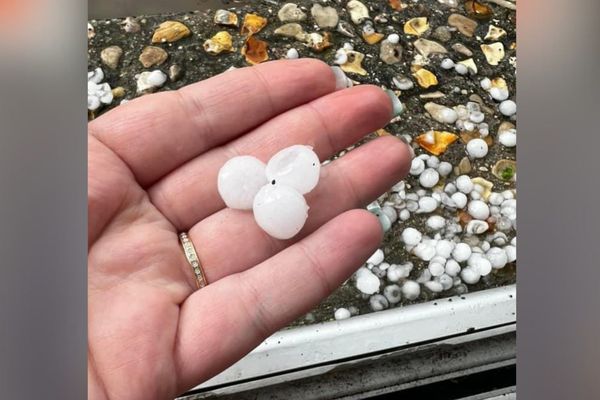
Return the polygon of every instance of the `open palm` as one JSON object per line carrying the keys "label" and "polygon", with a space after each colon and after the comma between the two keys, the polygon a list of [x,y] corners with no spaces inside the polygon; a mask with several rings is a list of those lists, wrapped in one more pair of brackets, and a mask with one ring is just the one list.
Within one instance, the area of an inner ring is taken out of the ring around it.
{"label": "open palm", "polygon": [[[363,207],[407,174],[411,155],[406,145],[393,137],[380,137],[325,166],[318,187],[306,197],[310,208],[308,221],[298,237],[287,241],[274,240],[255,224],[252,213],[225,208],[216,188],[218,170],[231,156],[250,154],[266,162],[279,149],[295,144],[312,145],[322,161],[390,121],[392,104],[382,90],[366,85],[336,92],[334,75],[328,66],[315,60],[275,61],[229,72],[179,90],[146,96],[114,109],[89,124],[89,173],[88,194],[89,218],[88,287],[89,291],[88,354],[89,397],[93,398],[128,399],[171,398],[213,376],[254,348],[261,340],[310,309],[331,292],[371,255],[381,240],[382,232],[376,218],[365,211],[352,209]],[[178,232],[189,231],[210,285],[197,291],[194,276],[178,240]]]}

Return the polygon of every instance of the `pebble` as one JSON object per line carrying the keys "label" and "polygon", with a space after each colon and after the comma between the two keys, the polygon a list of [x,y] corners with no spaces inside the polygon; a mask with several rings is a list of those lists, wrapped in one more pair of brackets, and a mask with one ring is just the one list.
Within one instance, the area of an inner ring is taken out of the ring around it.
{"label": "pebble", "polygon": [[169,78],[172,82],[176,82],[178,80],[182,77],[184,72],[182,67],[178,64],[174,64],[169,67]]}
{"label": "pebble", "polygon": [[421,186],[427,188],[431,188],[435,186],[439,181],[439,173],[433,168],[427,168],[420,174],[419,178],[419,182]]}
{"label": "pebble", "polygon": [[420,286],[417,282],[410,280],[409,280],[405,282],[404,283],[402,287],[402,294],[406,299],[411,301],[415,300],[419,297],[420,293]]}
{"label": "pebble", "polygon": [[167,52],[163,49],[159,47],[153,46],[146,46],[142,51],[139,57],[139,60],[145,68],[149,68],[153,66],[157,66],[163,64],[167,60],[168,56]]}
{"label": "pebble", "polygon": [[429,102],[424,105],[424,107],[434,120],[443,123],[453,124],[458,119],[458,115],[456,111],[448,107],[432,102]]}
{"label": "pebble", "polygon": [[408,78],[402,76],[398,76],[393,78],[393,83],[398,89],[403,90],[409,90],[413,88],[414,87],[414,83]]}
{"label": "pebble", "polygon": [[278,17],[280,21],[285,22],[297,22],[304,21],[307,17],[306,13],[305,13],[299,8],[297,4],[291,3],[285,3],[281,8],[278,13]]}
{"label": "pebble", "polygon": [[471,50],[461,43],[456,43],[452,45],[452,49],[455,51],[468,57],[470,57],[474,54],[473,53]]}
{"label": "pebble", "polygon": [[127,33],[135,33],[140,31],[141,27],[139,23],[135,18],[131,17],[126,17],[124,21],[122,22],[123,28]]}
{"label": "pebble", "polygon": [[168,43],[174,42],[191,35],[191,31],[187,26],[182,23],[178,21],[166,21],[161,23],[154,33],[152,37],[152,44],[170,42]]}
{"label": "pebble", "polygon": [[368,294],[373,294],[379,291],[380,283],[380,279],[375,275],[368,269],[364,267],[359,268],[355,274],[356,281],[356,285],[357,289],[363,293]]}
{"label": "pebble", "polygon": [[112,69],[116,69],[123,53],[123,50],[118,46],[111,46],[102,50],[100,55],[102,63]]}
{"label": "pebble", "polygon": [[334,317],[336,320],[340,320],[347,319],[351,317],[351,313],[348,309],[344,308],[337,308],[339,309],[335,310]]}
{"label": "pebble", "polygon": [[372,295],[369,299],[369,303],[372,310],[376,312],[381,311],[388,308],[389,307],[389,303],[386,297],[380,294],[374,294],[376,295]]}
{"label": "pebble", "polygon": [[490,213],[488,205],[484,202],[480,200],[471,200],[468,205],[468,213],[474,218],[480,220],[486,220],[489,216]]}
{"label": "pebble", "polygon": [[469,176],[466,175],[462,175],[458,177],[457,178],[455,182],[457,189],[461,192],[465,194],[469,194],[472,190],[473,192],[474,185]]}
{"label": "pebble", "polygon": [[488,146],[484,139],[476,138],[471,140],[467,143],[466,150],[469,156],[473,158],[482,158],[486,156],[488,152]]}
{"label": "pebble", "polygon": [[464,243],[458,243],[455,247],[452,253],[452,257],[459,263],[464,262],[468,260],[472,253],[471,247],[468,244]]}
{"label": "pebble", "polygon": [[442,42],[446,42],[448,41],[453,37],[449,28],[445,26],[438,26],[434,31],[432,35],[432,37],[441,41]]}
{"label": "pebble", "polygon": [[400,302],[402,295],[402,290],[400,286],[396,284],[392,284],[385,287],[383,291],[383,294],[390,304],[395,304],[399,302]]}
{"label": "pebble", "polygon": [[337,27],[337,31],[345,36],[351,38],[355,38],[356,34],[352,25],[344,20],[340,20]]}
{"label": "pebble", "polygon": [[467,37],[472,37],[478,25],[477,22],[467,17],[460,14],[452,13],[448,18],[448,25],[449,25],[458,29],[460,33],[461,33]]}
{"label": "pebble", "polygon": [[378,265],[382,263],[384,259],[384,253],[382,249],[377,249],[373,255],[367,260],[367,263],[373,265]]}
{"label": "pebble", "polygon": [[317,24],[321,28],[333,28],[337,26],[339,19],[338,14],[335,8],[328,6],[324,7],[319,4],[315,3],[311,9],[311,14]]}
{"label": "pebble", "polygon": [[227,26],[238,26],[238,18],[236,14],[230,11],[222,9],[218,9],[215,13],[213,21],[216,24]]}
{"label": "pebble", "polygon": [[395,64],[400,62],[402,58],[403,51],[403,47],[398,43],[393,43],[388,40],[382,40],[380,47],[380,59],[387,64]]}
{"label": "pebble", "polygon": [[421,38],[414,41],[413,45],[416,49],[423,57],[427,58],[431,54],[443,54],[448,53],[445,47],[438,43],[437,42]]}
{"label": "pebble", "polygon": [[507,116],[511,116],[515,114],[517,110],[517,106],[515,102],[511,100],[505,100],[501,102],[499,106],[499,110],[502,114]]}
{"label": "pebble", "polygon": [[417,229],[410,227],[404,229],[401,235],[403,242],[408,246],[415,246],[421,242],[422,238],[422,234]]}
{"label": "pebble", "polygon": [[471,163],[468,157],[463,157],[460,162],[459,161],[458,168],[459,174],[467,174],[471,172],[472,168]]}
{"label": "pebble", "polygon": [[487,222],[479,220],[472,220],[467,223],[467,225],[465,228],[465,232],[468,234],[473,235],[477,235],[485,233],[489,229],[489,225]]}

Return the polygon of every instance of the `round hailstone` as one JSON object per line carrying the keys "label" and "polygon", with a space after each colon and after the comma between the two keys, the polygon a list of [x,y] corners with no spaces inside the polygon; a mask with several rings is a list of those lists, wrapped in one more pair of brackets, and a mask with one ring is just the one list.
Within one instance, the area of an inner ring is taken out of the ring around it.
{"label": "round hailstone", "polygon": [[410,174],[413,175],[420,175],[425,169],[425,164],[422,158],[414,158],[411,163]]}
{"label": "round hailstone", "polygon": [[435,246],[424,242],[422,242],[415,247],[413,251],[414,255],[421,259],[425,261],[429,261],[436,255],[436,251]]}
{"label": "round hailstone", "polygon": [[498,247],[492,247],[486,252],[486,256],[489,261],[494,269],[500,269],[504,267],[508,262],[508,258],[506,252],[502,249]]}
{"label": "round hailstone", "polygon": [[450,58],[446,58],[442,60],[440,65],[441,67],[442,68],[448,70],[454,68],[455,64]]}
{"label": "round hailstone", "polygon": [[440,161],[438,157],[436,156],[430,156],[426,161],[427,166],[431,168],[436,169],[439,167]]}
{"label": "round hailstone", "polygon": [[467,204],[468,199],[466,195],[465,194],[461,192],[456,192],[458,193],[454,193],[451,197],[452,201],[456,204],[456,207],[460,209],[464,208]]}
{"label": "round hailstone", "polygon": [[396,209],[390,206],[384,206],[382,209],[382,213],[386,215],[392,224],[397,220],[398,216]]}
{"label": "round hailstone", "polygon": [[392,264],[387,270],[387,279],[391,282],[397,282],[401,279],[407,278],[413,268],[408,265],[402,265]]}
{"label": "round hailstone", "polygon": [[436,281],[429,281],[424,283],[424,286],[431,291],[435,293],[438,293],[443,291],[443,286],[440,282]]}
{"label": "round hailstone", "polygon": [[484,202],[480,200],[472,200],[468,206],[468,213],[474,218],[480,220],[484,220],[488,218],[490,213],[488,205]]}
{"label": "round hailstone", "polygon": [[464,243],[458,243],[455,247],[452,253],[452,257],[458,262],[463,262],[468,260],[472,253],[471,247],[468,244]]}
{"label": "round hailstone", "polygon": [[504,198],[501,193],[496,192],[492,192],[489,196],[488,198],[488,202],[493,205],[497,206],[501,205],[504,200]]}
{"label": "round hailstone", "polygon": [[400,210],[399,217],[401,221],[405,221],[409,219],[410,217],[410,212],[406,209]]}
{"label": "round hailstone", "polygon": [[375,252],[367,261],[368,264],[377,265],[381,264],[383,262],[384,258],[384,254],[383,250],[379,249],[378,248]]}
{"label": "round hailstone", "polygon": [[467,143],[466,150],[470,157],[475,158],[482,158],[486,156],[488,152],[488,146],[484,139],[476,138],[471,140]]}
{"label": "round hailstone", "polygon": [[506,252],[507,256],[507,261],[510,263],[516,261],[517,255],[517,250],[515,246],[511,245],[508,245],[504,247],[504,251]]}
{"label": "round hailstone", "polygon": [[440,175],[444,177],[448,176],[452,171],[453,169],[453,167],[451,163],[444,161],[440,163],[437,169],[437,170],[439,174]]}
{"label": "round hailstone", "polygon": [[481,87],[485,90],[489,90],[492,86],[491,81],[489,78],[486,77],[480,81],[480,83]]}
{"label": "round hailstone", "polygon": [[427,168],[419,177],[419,182],[423,187],[427,188],[431,188],[435,186],[440,180],[440,175],[435,169],[431,168]]}
{"label": "round hailstone", "polygon": [[422,235],[419,231],[414,228],[409,227],[404,229],[401,235],[404,242],[407,246],[414,246],[420,243],[421,239],[422,239]]}
{"label": "round hailstone", "polygon": [[428,266],[428,268],[432,276],[437,277],[435,276],[440,276],[445,273],[445,269],[444,265],[437,262],[431,262]]}
{"label": "round hailstone", "polygon": [[390,304],[395,304],[401,301],[401,287],[396,284],[392,284],[387,286],[383,289],[383,294]]}
{"label": "round hailstone", "polygon": [[451,277],[455,277],[460,273],[461,269],[460,265],[457,261],[453,259],[448,259],[445,265],[445,273]]}
{"label": "round hailstone", "polygon": [[500,143],[506,147],[515,147],[517,143],[517,141],[516,130],[512,129],[509,130],[505,131],[504,131],[498,135],[498,139]]}
{"label": "round hailstone", "polygon": [[418,202],[419,207],[418,210],[419,213],[428,213],[432,212],[437,208],[438,204],[438,203],[434,198],[427,196],[420,198]]}
{"label": "round hailstone", "polygon": [[402,287],[402,294],[406,299],[411,301],[416,299],[419,297],[420,293],[420,287],[418,283],[414,281],[410,280],[409,280],[405,282],[404,283]]}
{"label": "round hailstone", "polygon": [[482,123],[485,118],[485,116],[482,112],[478,111],[473,111],[475,112],[471,112],[469,116],[470,121],[477,124]]}
{"label": "round hailstone", "polygon": [[463,64],[457,63],[459,64],[455,64],[454,68],[457,73],[461,75],[466,75],[468,72],[468,67]]}
{"label": "round hailstone", "polygon": [[446,222],[446,221],[443,217],[436,215],[429,217],[426,221],[426,226],[433,231],[436,231],[441,229],[445,226]]}
{"label": "round hailstone", "polygon": [[368,269],[364,267],[360,267],[357,271],[355,275],[356,281],[356,285],[357,289],[363,293],[368,294],[373,294],[379,291],[380,283],[379,278],[375,275]]}
{"label": "round hailstone", "polygon": [[510,116],[516,113],[517,109],[517,106],[515,102],[511,100],[505,100],[501,102],[499,106],[499,110],[503,115]]}
{"label": "round hailstone", "polygon": [[392,44],[398,44],[400,39],[399,35],[394,33],[392,34],[391,34],[387,37],[387,41]]}
{"label": "round hailstone", "polygon": [[287,51],[286,56],[286,58],[289,59],[297,59],[299,58],[299,54],[297,50],[295,48],[291,48]]}
{"label": "round hailstone", "polygon": [[468,266],[474,269],[481,276],[485,276],[489,274],[492,270],[492,266],[490,262],[487,258],[482,255],[477,253],[473,253],[468,261]]}
{"label": "round hailstone", "polygon": [[443,274],[437,278],[437,280],[442,286],[444,291],[445,290],[449,290],[454,285],[454,281],[452,277],[446,274]]}
{"label": "round hailstone", "polygon": [[218,191],[227,206],[231,208],[247,210],[252,209],[255,196],[259,191],[267,182],[265,174],[266,165],[254,157],[250,156],[239,156],[228,160],[219,171],[218,176]]}
{"label": "round hailstone", "polygon": [[507,89],[505,88],[492,87],[489,91],[491,97],[495,100],[500,102],[505,100],[509,98],[509,93]]}
{"label": "round hailstone", "polygon": [[320,161],[310,146],[300,145],[295,145],[284,149],[275,154],[269,161],[266,167],[266,173],[267,179],[271,184],[280,185],[285,185],[294,188],[301,194],[305,194],[311,191],[318,183],[320,171]]}
{"label": "round hailstone", "polygon": [[375,294],[369,298],[369,303],[372,310],[378,312],[376,311],[381,311],[389,307],[389,303],[385,296],[384,296],[380,294]]}
{"label": "round hailstone", "polygon": [[334,318],[337,320],[341,320],[350,318],[351,317],[351,313],[348,309],[344,308],[340,308],[336,310],[334,314]]}
{"label": "round hailstone", "polygon": [[440,240],[436,245],[436,255],[442,257],[446,259],[450,258],[453,250],[455,246],[454,242],[452,242],[448,240]]}
{"label": "round hailstone", "polygon": [[470,267],[463,268],[460,274],[463,281],[468,284],[474,284],[478,282],[481,276],[480,275],[475,269]]}
{"label": "round hailstone", "polygon": [[294,189],[288,186],[267,184],[255,195],[253,206],[253,211],[256,222],[261,228],[271,236],[278,239],[288,239],[296,235],[302,228],[308,216],[308,207],[303,196]]}
{"label": "round hailstone", "polygon": [[474,188],[474,184],[472,182],[470,177],[466,175],[462,175],[457,178],[455,182],[457,189],[461,192],[465,194],[469,194],[473,189]]}

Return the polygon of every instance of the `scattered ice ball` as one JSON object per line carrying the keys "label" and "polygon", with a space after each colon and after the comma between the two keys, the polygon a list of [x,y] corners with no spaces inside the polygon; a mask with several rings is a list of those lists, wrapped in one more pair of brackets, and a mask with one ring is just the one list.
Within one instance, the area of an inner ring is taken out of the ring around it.
{"label": "scattered ice ball", "polygon": [[488,198],[488,202],[493,205],[497,206],[501,204],[504,200],[504,198],[501,193],[496,192],[492,192]]}
{"label": "scattered ice ball", "polygon": [[443,287],[441,283],[437,281],[429,281],[424,283],[424,286],[431,291],[435,293],[438,293],[443,291]]}
{"label": "scattered ice ball", "polygon": [[475,158],[482,158],[486,156],[488,152],[488,146],[484,139],[476,138],[471,140],[467,143],[466,150],[470,157]]}
{"label": "scattered ice ball", "polygon": [[411,163],[410,174],[413,175],[420,175],[425,169],[425,163],[422,158],[417,157],[413,159]]}
{"label": "scattered ice ball", "polygon": [[489,91],[491,97],[495,100],[500,102],[505,100],[508,99],[509,95],[509,91],[505,88],[492,87]]}
{"label": "scattered ice ball", "polygon": [[489,260],[485,257],[477,253],[473,253],[467,262],[469,267],[473,268],[480,276],[485,276],[489,274],[492,270],[492,266]]}
{"label": "scattered ice ball", "polygon": [[367,261],[368,264],[377,265],[381,264],[383,262],[384,258],[384,254],[383,250],[379,249],[378,248],[375,252]]}
{"label": "scattered ice ball", "polygon": [[436,215],[429,217],[426,221],[426,225],[430,230],[435,231],[442,229],[445,226],[446,222],[444,218],[438,215]]}
{"label": "scattered ice ball", "polygon": [[474,269],[470,267],[463,268],[460,274],[463,281],[468,284],[473,284],[477,283],[480,279],[481,275]]}
{"label": "scattered ice ball", "polygon": [[510,116],[516,113],[517,109],[517,106],[515,102],[511,100],[505,100],[501,102],[499,106],[499,110],[503,115]]}
{"label": "scattered ice ball", "polygon": [[351,317],[351,313],[348,309],[344,308],[339,308],[335,311],[334,316],[334,317],[336,320],[340,320],[347,319]]}
{"label": "scattered ice ball", "polygon": [[404,209],[400,211],[399,216],[399,217],[401,221],[405,221],[409,219],[410,218],[410,214],[409,210],[405,209]]}
{"label": "scattered ice ball", "polygon": [[294,145],[281,150],[272,157],[267,164],[266,169],[267,180],[272,184],[277,185],[285,185],[295,189],[301,194],[305,194],[311,191],[317,184],[319,180],[320,168],[320,162],[317,155],[310,146],[300,145]]}
{"label": "scattered ice ball", "polygon": [[450,258],[453,250],[455,246],[454,242],[452,242],[448,240],[439,240],[437,244],[436,245],[436,255],[442,257],[446,259]]}
{"label": "scattered ice ball", "polygon": [[472,182],[470,177],[467,175],[461,175],[456,179],[455,183],[458,190],[463,193],[468,194],[473,190],[474,186]]}
{"label": "scattered ice ball", "polygon": [[517,138],[516,131],[515,129],[511,129],[502,132],[498,135],[498,139],[501,144],[507,147],[515,147],[517,142]]}
{"label": "scattered ice ball", "polygon": [[404,242],[407,246],[414,246],[420,243],[422,236],[421,232],[420,232],[414,228],[409,227],[404,229],[401,235]]}
{"label": "scattered ice ball", "polygon": [[288,186],[282,185],[265,184],[259,191],[254,199],[253,208],[254,216],[257,223],[261,228],[271,236],[278,239],[288,239],[294,236],[301,230],[305,223],[308,216],[308,207],[304,198],[298,191]]}
{"label": "scattered ice ball", "polygon": [[454,193],[451,197],[452,201],[455,203],[457,208],[462,209],[467,205],[467,201],[468,201],[467,197],[464,193],[460,192],[456,192],[458,193]]}
{"label": "scattered ice ball", "polygon": [[296,48],[291,48],[287,51],[286,56],[286,58],[289,59],[297,59],[299,58],[299,54]]}
{"label": "scattered ice ball", "polygon": [[413,250],[414,255],[421,259],[425,261],[429,261],[436,255],[436,251],[435,247],[427,243],[422,242],[417,245]]}
{"label": "scattered ice ball", "polygon": [[445,177],[449,175],[452,172],[453,168],[452,164],[448,162],[444,161],[440,163],[437,169],[438,173],[443,177]]}
{"label": "scattered ice ball", "polygon": [[478,111],[473,111],[469,116],[470,121],[477,124],[482,123],[485,118],[485,116],[482,112]]}
{"label": "scattered ice ball", "polygon": [[398,216],[396,209],[390,206],[384,206],[382,209],[382,213],[386,215],[390,221],[392,223],[393,223],[397,220]]}
{"label": "scattered ice ball", "polygon": [[508,262],[508,258],[506,252],[502,249],[498,247],[492,247],[486,252],[486,256],[489,261],[494,269],[500,269],[504,267]]}
{"label": "scattered ice ball", "polygon": [[490,213],[488,205],[484,202],[480,200],[472,200],[468,206],[468,213],[474,218],[480,220],[484,220],[488,218]]}
{"label": "scattered ice ball", "polygon": [[490,90],[490,89],[492,86],[491,81],[489,78],[485,77],[480,82],[481,87],[485,90]]}
{"label": "scattered ice ball", "polygon": [[401,298],[402,291],[400,286],[396,284],[393,284],[386,286],[383,291],[383,294],[390,304],[395,304],[399,302],[400,302]]}
{"label": "scattered ice ball", "polygon": [[432,212],[436,210],[438,206],[438,202],[432,197],[426,196],[419,198],[418,205],[419,205],[418,212],[419,213],[428,213]]}
{"label": "scattered ice ball", "polygon": [[254,198],[259,191],[267,182],[265,171],[266,165],[255,157],[249,156],[239,156],[228,160],[219,171],[217,184],[219,193],[226,205],[230,208],[248,210],[252,209]]}
{"label": "scattered ice ball", "polygon": [[458,243],[455,247],[452,253],[452,257],[458,262],[463,262],[468,260],[472,253],[471,247],[468,244],[464,243]]}
{"label": "scattered ice ball", "polygon": [[446,263],[445,268],[445,273],[451,277],[455,277],[460,273],[461,269],[460,265],[457,261],[453,259],[449,259]]}
{"label": "scattered ice ball", "polygon": [[385,296],[384,296],[380,294],[373,294],[369,299],[369,303],[372,310],[376,312],[381,311],[389,307],[389,303]]}
{"label": "scattered ice ball", "polygon": [[405,282],[404,283],[402,287],[402,294],[406,299],[411,301],[416,299],[419,297],[420,293],[420,286],[417,282],[410,280],[409,280]]}
{"label": "scattered ice ball", "polygon": [[391,282],[397,282],[400,280],[408,277],[413,267],[412,263],[402,264],[403,265],[392,264],[387,270],[387,279]]}
{"label": "scattered ice ball", "polygon": [[440,65],[441,67],[442,68],[447,70],[451,69],[455,67],[455,63],[450,58],[446,58],[442,60]]}
{"label": "scattered ice ball", "polygon": [[443,274],[437,278],[437,280],[442,286],[444,291],[445,290],[449,290],[454,285],[454,281],[452,277],[446,274]]}
{"label": "scattered ice ball", "polygon": [[428,266],[428,268],[432,276],[436,277],[437,276],[441,276],[445,271],[445,265],[437,262],[431,262]]}
{"label": "scattered ice ball", "polygon": [[466,75],[468,72],[468,67],[463,64],[457,63],[459,64],[455,64],[454,68],[457,73],[461,75]]}
{"label": "scattered ice ball", "polygon": [[390,34],[387,38],[387,41],[390,43],[394,44],[398,44],[400,39],[400,38],[398,34],[392,33],[394,34]]}
{"label": "scattered ice ball", "polygon": [[364,267],[360,267],[355,274],[356,281],[356,285],[357,289],[363,293],[368,294],[373,294],[379,291],[380,283],[381,283],[378,277],[375,275],[368,269]]}
{"label": "scattered ice ball", "polygon": [[516,246],[510,245],[508,245],[504,247],[504,251],[506,252],[507,256],[507,262],[511,263],[512,262],[516,261],[517,255]]}

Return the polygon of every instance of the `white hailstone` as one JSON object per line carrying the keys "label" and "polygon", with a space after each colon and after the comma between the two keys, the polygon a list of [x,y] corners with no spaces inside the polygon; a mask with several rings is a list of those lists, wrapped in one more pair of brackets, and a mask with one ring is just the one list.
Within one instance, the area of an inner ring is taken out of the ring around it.
{"label": "white hailstone", "polygon": [[481,275],[475,269],[470,267],[465,267],[467,268],[462,269],[460,273],[462,279],[465,283],[469,284],[473,284],[477,283],[480,279]]}
{"label": "white hailstone", "polygon": [[410,200],[406,202],[406,209],[410,212],[414,212],[418,210],[419,209],[419,205],[417,202],[417,201]]}
{"label": "white hailstone", "polygon": [[431,188],[436,185],[439,181],[439,174],[435,169],[431,168],[428,168],[423,171],[419,177],[419,182],[421,186],[427,188]]}
{"label": "white hailstone", "polygon": [[468,194],[473,190],[474,186],[472,182],[470,177],[466,175],[462,175],[457,178],[455,182],[457,189],[463,193]]}
{"label": "white hailstone", "polygon": [[367,261],[368,264],[377,265],[378,265],[382,263],[384,259],[384,253],[382,249],[377,249],[375,252]]}
{"label": "white hailstone", "polygon": [[436,262],[430,262],[428,266],[428,270],[429,270],[432,276],[437,277],[435,276],[440,276],[445,272],[445,268],[443,264]]}
{"label": "white hailstone", "polygon": [[446,58],[442,60],[440,65],[441,67],[442,68],[448,70],[454,68],[455,64],[450,58]]}
{"label": "white hailstone", "polygon": [[419,207],[417,212],[420,213],[429,213],[434,211],[438,207],[438,203],[435,199],[431,197],[426,196],[419,199],[418,204]]}
{"label": "white hailstone", "polygon": [[431,280],[432,278],[431,274],[428,269],[424,269],[416,280],[416,282],[422,284],[426,282]]}
{"label": "white hailstone", "polygon": [[405,191],[406,187],[406,185],[405,181],[401,181],[392,186],[391,191],[394,192],[401,192]]}
{"label": "white hailstone", "polygon": [[492,271],[492,266],[489,260],[485,257],[478,253],[473,253],[467,262],[468,266],[472,268],[480,274],[478,275],[484,276],[488,275]]}
{"label": "white hailstone", "polygon": [[413,88],[414,87],[414,83],[409,79],[404,77],[394,77],[392,80],[393,83],[398,89],[403,90],[409,90]]}
{"label": "white hailstone", "polygon": [[[500,208],[497,206],[494,205],[490,206],[490,215],[496,217],[498,217],[500,214]],[[488,200],[489,202],[489,197]]]}
{"label": "white hailstone", "polygon": [[452,252],[452,256],[458,263],[463,262],[468,260],[472,253],[471,247],[468,244],[464,243],[458,243]]}
{"label": "white hailstone", "polygon": [[421,232],[420,232],[414,228],[410,227],[404,229],[401,235],[402,237],[403,242],[408,246],[414,246],[420,243],[422,238],[422,236]]}
{"label": "white hailstone", "polygon": [[495,100],[500,102],[505,100],[509,98],[509,93],[508,89],[504,88],[492,87],[489,91],[491,97]]}
{"label": "white hailstone", "polygon": [[399,35],[395,33],[388,35],[387,40],[389,43],[394,44],[398,44],[400,39]]}
{"label": "white hailstone", "polygon": [[486,252],[486,256],[489,261],[494,269],[500,269],[504,267],[508,262],[508,258],[506,252],[502,249],[498,247],[492,247]]}
{"label": "white hailstone", "polygon": [[471,122],[479,124],[480,123],[485,119],[485,115],[480,111],[475,111],[470,113],[469,118]]}
{"label": "white hailstone", "polygon": [[516,235],[515,237],[512,238],[510,242],[511,244],[512,245],[516,247],[517,239]]}
{"label": "white hailstone", "polygon": [[357,289],[363,293],[368,294],[373,294],[379,291],[380,283],[379,278],[368,269],[364,267],[361,267],[355,272],[356,284]]}
{"label": "white hailstone", "polygon": [[515,147],[517,142],[517,138],[516,131],[515,129],[510,129],[505,131],[504,131],[498,135],[498,139],[500,143],[506,147]]}
{"label": "white hailstone", "polygon": [[438,157],[436,156],[430,156],[426,161],[427,166],[431,168],[437,169],[440,163],[440,161]]}
{"label": "white hailstone", "polygon": [[453,168],[452,164],[448,162],[444,161],[440,163],[437,169],[438,173],[443,177],[445,177],[449,175],[452,172]]}
{"label": "white hailstone", "polygon": [[488,152],[488,145],[484,140],[479,138],[471,139],[467,144],[466,148],[467,152],[471,158],[482,158],[486,156]]}
{"label": "white hailstone", "polygon": [[299,54],[296,48],[291,48],[287,51],[286,56],[286,58],[289,59],[297,59],[299,58]]}
{"label": "white hailstone", "polygon": [[410,193],[406,195],[406,199],[409,200],[418,201],[419,197],[416,193]]}
{"label": "white hailstone", "polygon": [[485,90],[489,90],[492,86],[491,81],[489,78],[486,77],[480,81],[480,83],[481,87]]}
{"label": "white hailstone", "polygon": [[385,296],[384,296],[380,294],[375,294],[369,298],[369,303],[372,310],[376,312],[381,311],[389,307],[389,303]]}
{"label": "white hailstone", "polygon": [[461,209],[463,208],[467,205],[467,201],[468,201],[467,197],[464,193],[460,192],[456,192],[458,193],[455,193],[451,196],[451,200],[455,203],[457,208]]}
{"label": "white hailstone", "polygon": [[454,68],[457,73],[461,75],[466,75],[468,72],[468,67],[463,64],[457,63],[459,64],[455,64]]}
{"label": "white hailstone", "polygon": [[452,259],[448,259],[445,265],[445,273],[451,277],[455,277],[460,273],[461,269],[460,265],[459,264],[456,260]]}
{"label": "white hailstone", "polygon": [[420,293],[420,286],[417,282],[410,280],[409,280],[405,282],[404,283],[402,287],[402,294],[406,299],[411,301],[416,299],[419,297]]}
{"label": "white hailstone", "polygon": [[465,130],[470,131],[470,132],[475,130],[475,126],[476,126],[473,122],[469,121],[463,121],[462,124]]}
{"label": "white hailstone", "polygon": [[413,175],[420,175],[425,169],[425,165],[424,160],[418,157],[413,159],[411,163],[410,174]]}
{"label": "white hailstone", "polygon": [[337,320],[341,320],[350,318],[351,317],[351,313],[348,309],[344,308],[340,308],[336,310],[334,314],[334,318]]}
{"label": "white hailstone", "polygon": [[399,217],[401,221],[405,221],[409,219],[410,217],[410,212],[406,209],[400,210]]}
{"label": "white hailstone", "polygon": [[516,261],[517,256],[516,247],[517,246],[512,245],[508,245],[504,247],[504,251],[506,252],[507,258],[507,262],[511,263],[512,262]]}
{"label": "white hailstone", "polygon": [[418,158],[424,161],[424,162],[428,160],[430,157],[430,155],[423,153],[425,154],[421,154],[416,157],[417,158]]}
{"label": "white hailstone", "polygon": [[154,70],[148,75],[147,80],[148,84],[149,84],[155,87],[159,87],[163,85],[166,82],[167,78],[166,74],[159,70]]}
{"label": "white hailstone", "polygon": [[88,81],[96,84],[100,84],[104,78],[104,74],[102,69],[98,67],[93,71],[89,71],[88,74]]}
{"label": "white hailstone", "polygon": [[513,191],[509,190],[506,190],[501,193],[505,200],[506,199],[514,199],[514,195]]}
{"label": "white hailstone", "polygon": [[450,258],[453,250],[455,246],[454,242],[452,242],[448,240],[440,240],[436,245],[436,255],[446,259]]}
{"label": "white hailstone", "polygon": [[484,220],[488,218],[490,213],[488,205],[484,202],[480,200],[471,200],[468,205],[468,213],[474,218],[480,220]]}
{"label": "white hailstone", "polygon": [[266,165],[255,157],[249,156],[238,156],[227,161],[219,171],[218,176],[218,191],[228,208],[247,210],[252,209],[255,196],[259,191],[267,182],[265,171]]}
{"label": "white hailstone", "polygon": [[506,116],[510,116],[516,113],[517,109],[517,106],[515,102],[511,100],[505,100],[501,102],[499,106],[499,110],[502,114]]}
{"label": "white hailstone", "polygon": [[320,170],[320,162],[318,157],[310,146],[300,145],[293,145],[282,150],[275,154],[268,162],[266,168],[266,175],[269,182],[274,185],[285,185],[293,188],[301,194],[305,194],[311,191],[317,184],[319,180]]}
{"label": "white hailstone", "polygon": [[387,216],[391,223],[393,223],[397,220],[398,216],[397,212],[394,207],[388,206],[384,206],[382,209],[382,213]]}
{"label": "white hailstone", "polygon": [[395,304],[399,302],[400,302],[402,293],[401,288],[398,284],[393,284],[386,286],[383,291],[383,294],[390,304]]}
{"label": "white hailstone", "polygon": [[413,250],[414,255],[421,259],[425,261],[429,261],[436,255],[436,251],[435,246],[427,243],[419,243]]}
{"label": "white hailstone", "polygon": [[415,192],[419,197],[422,197],[426,195],[427,193],[428,192],[424,189],[420,189]]}
{"label": "white hailstone", "polygon": [[260,227],[271,236],[278,239],[288,239],[294,236],[301,230],[305,223],[308,216],[308,206],[303,196],[296,190],[288,186],[267,184],[261,188],[254,199],[253,206],[253,212],[255,220]]}
{"label": "white hailstone", "polygon": [[483,241],[480,245],[481,249],[485,252],[487,252],[491,247],[490,243],[487,241]]}
{"label": "white hailstone", "polygon": [[435,231],[442,229],[445,225],[446,224],[446,220],[442,217],[438,215],[434,215],[429,217],[426,222],[426,225],[430,230]]}
{"label": "white hailstone", "polygon": [[384,263],[379,264],[378,267],[381,271],[384,271],[388,269],[391,265],[388,263],[382,262]]}
{"label": "white hailstone", "polygon": [[444,192],[448,194],[449,195],[451,195],[457,192],[457,188],[455,184],[453,183],[447,183],[444,188]]}
{"label": "white hailstone", "polygon": [[435,293],[438,293],[443,291],[443,286],[440,282],[436,281],[429,281],[424,283],[424,286],[431,291]]}
{"label": "white hailstone", "polygon": [[482,197],[480,193],[474,190],[470,194],[471,199],[474,200],[481,200]]}
{"label": "white hailstone", "polygon": [[136,74],[137,82],[136,80],[137,88],[137,92],[140,93],[153,90],[160,87],[165,83],[167,79],[167,75],[158,69],[153,71],[145,71],[137,75]]}
{"label": "white hailstone", "polygon": [[492,192],[488,198],[488,202],[493,205],[496,206],[501,205],[504,200],[504,198],[501,193],[496,192]]}
{"label": "white hailstone", "polygon": [[413,268],[413,264],[410,262],[401,265],[393,264],[387,269],[387,279],[391,282],[396,282],[409,276]]}
{"label": "white hailstone", "polygon": [[437,281],[442,285],[443,289],[444,290],[448,290],[452,288],[454,284],[454,278],[446,274],[443,274],[437,278]]}
{"label": "white hailstone", "polygon": [[436,191],[431,194],[432,195],[430,196],[438,202],[440,202],[442,199],[442,193]]}

